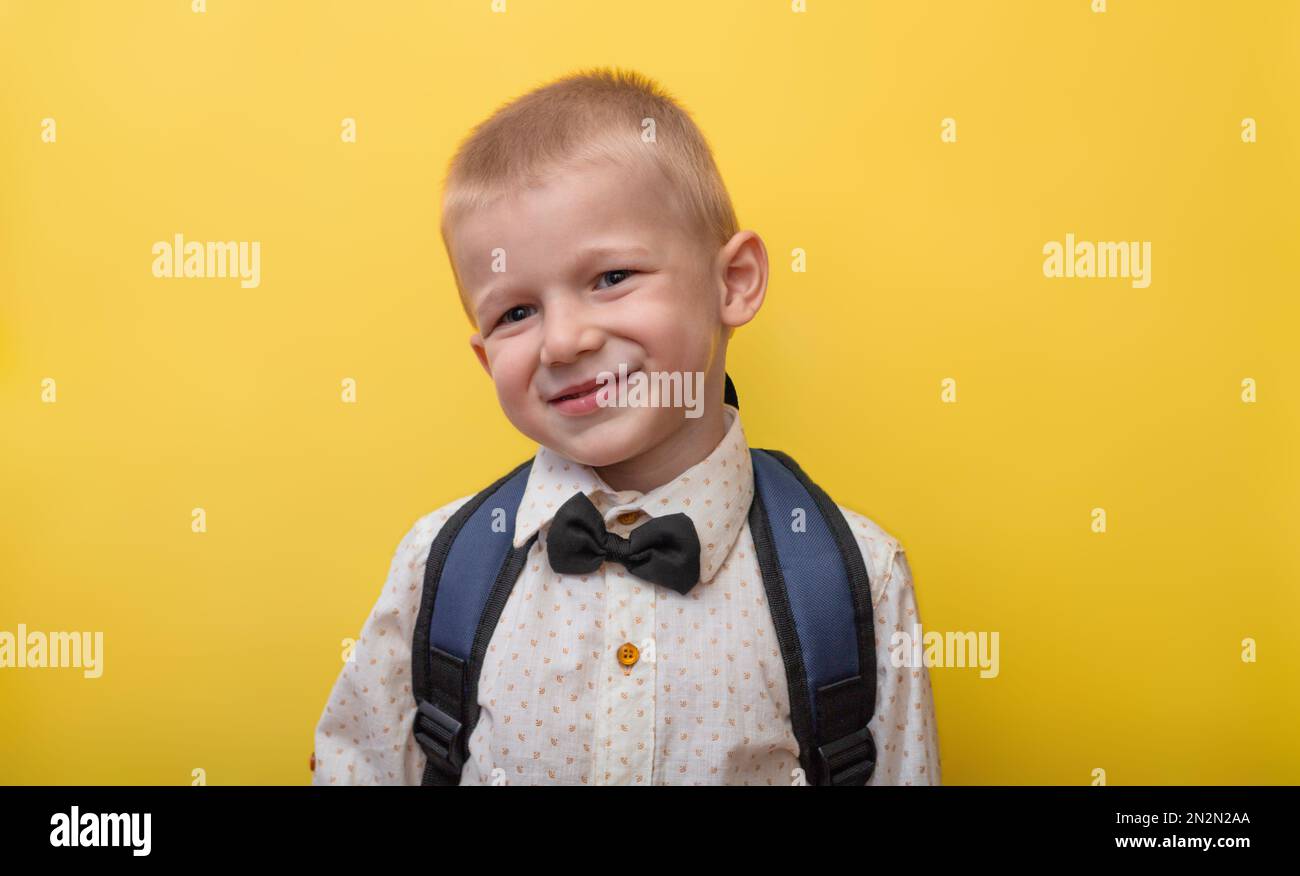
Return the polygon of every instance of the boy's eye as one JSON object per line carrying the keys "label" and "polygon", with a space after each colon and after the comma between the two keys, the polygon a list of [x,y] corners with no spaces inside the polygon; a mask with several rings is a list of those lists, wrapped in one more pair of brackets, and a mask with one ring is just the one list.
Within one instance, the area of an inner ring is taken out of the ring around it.
{"label": "boy's eye", "polygon": [[498,321],[498,324],[506,324],[518,321],[527,318],[531,309],[531,305],[520,305],[511,308],[504,313]]}
{"label": "boy's eye", "polygon": [[[613,270],[604,272],[601,276],[601,280],[613,276],[618,278],[608,284],[614,286],[636,272],[628,269],[621,269],[619,270]],[[603,288],[598,284],[597,288]]]}

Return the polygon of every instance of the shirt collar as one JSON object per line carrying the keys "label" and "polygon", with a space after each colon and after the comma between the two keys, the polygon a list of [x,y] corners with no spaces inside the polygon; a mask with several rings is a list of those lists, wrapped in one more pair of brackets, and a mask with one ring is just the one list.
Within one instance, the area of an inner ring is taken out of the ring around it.
{"label": "shirt collar", "polygon": [[[711,454],[670,481],[643,493],[633,490],[615,491],[591,467],[569,460],[545,446],[539,446],[518,511],[513,542],[515,548],[524,545],[532,535],[547,527],[561,505],[577,492],[587,495],[601,514],[608,528],[615,530],[617,515],[639,509],[651,518],[682,512],[692,520],[701,543],[700,582],[708,583],[726,559],[747,518],[753,496],[753,476],[750,452],[736,407],[724,405],[727,432]],[[643,524],[647,518],[643,517],[630,528]],[[622,526],[623,535],[631,529]]]}

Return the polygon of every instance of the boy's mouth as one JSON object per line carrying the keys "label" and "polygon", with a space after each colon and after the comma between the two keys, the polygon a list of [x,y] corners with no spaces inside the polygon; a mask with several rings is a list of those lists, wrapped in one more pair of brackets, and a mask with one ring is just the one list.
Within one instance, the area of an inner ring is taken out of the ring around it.
{"label": "boy's mouth", "polygon": [[[611,372],[611,379],[606,382],[594,379],[568,387],[548,401],[549,405],[566,414],[579,415],[590,413],[599,408],[597,394],[600,389],[607,387],[610,394],[618,392],[619,378],[618,372]],[[640,370],[636,369],[629,369],[628,376]]]}
{"label": "boy's mouth", "polygon": [[550,399],[551,404],[566,400],[579,398],[594,393],[602,384],[597,380],[593,379],[584,383],[567,388],[563,393]]}

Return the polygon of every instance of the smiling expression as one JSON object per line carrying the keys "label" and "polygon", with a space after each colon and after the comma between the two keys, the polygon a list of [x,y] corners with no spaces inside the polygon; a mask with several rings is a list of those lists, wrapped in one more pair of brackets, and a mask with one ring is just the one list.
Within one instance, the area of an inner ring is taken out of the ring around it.
{"label": "smiling expression", "polygon": [[604,407],[558,397],[594,387],[600,372],[637,371],[704,372],[707,408],[719,408],[725,334],[720,312],[724,290],[716,248],[702,242],[668,196],[668,184],[653,166],[632,169],[606,162],[554,174],[541,186],[513,193],[461,219],[448,240],[459,280],[479,329],[470,343],[494,383],[504,413],[523,434],[569,458],[596,467],[628,460],[702,421],[685,418],[681,407]]}

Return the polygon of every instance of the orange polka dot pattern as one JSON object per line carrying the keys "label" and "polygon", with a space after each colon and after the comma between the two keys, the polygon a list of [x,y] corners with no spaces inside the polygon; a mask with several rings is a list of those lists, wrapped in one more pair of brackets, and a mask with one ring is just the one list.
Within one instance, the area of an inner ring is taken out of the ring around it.
{"label": "orange polka dot pattern", "polygon": [[[646,493],[614,490],[593,470],[540,446],[515,521],[515,546],[540,533],[490,640],[478,685],[480,718],[470,737],[460,784],[805,785],[791,723],[787,678],[747,522],[753,491],[752,464],[737,409],[727,405],[728,432],[712,454],[671,481]],[[313,784],[420,784],[425,758],[411,732],[415,709],[409,678],[411,638],[422,591],[425,559],[440,528],[471,496],[465,496],[419,519],[398,545],[386,583],[330,696],[315,733]],[[940,768],[932,692],[926,668],[892,668],[888,635],[920,623],[910,569],[901,545],[868,518],[840,506],[862,552],[871,580],[877,639],[878,704],[870,726],[878,747],[878,763],[870,784],[940,784]],[[624,535],[654,516],[681,512],[690,516],[701,539],[700,582],[686,596],[649,584],[610,562],[586,576],[553,573],[545,554],[545,533],[561,503],[580,490],[591,498],[611,531]],[[637,645],[641,656],[626,675],[616,653],[626,641]],[[644,511],[632,525],[618,522],[620,513]]]}

